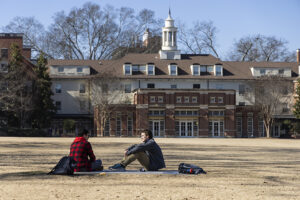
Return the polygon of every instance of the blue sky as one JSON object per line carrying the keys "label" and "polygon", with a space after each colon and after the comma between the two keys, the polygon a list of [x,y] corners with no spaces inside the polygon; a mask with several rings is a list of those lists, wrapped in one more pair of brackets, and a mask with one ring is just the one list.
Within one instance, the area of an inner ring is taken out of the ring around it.
{"label": "blue sky", "polygon": [[[157,17],[165,19],[167,16],[169,7],[171,8],[172,16],[175,20],[179,20],[185,23],[189,26],[192,26],[195,20],[206,21],[210,20],[213,21],[218,30],[217,39],[218,49],[222,59],[231,48],[233,42],[244,36],[255,34],[261,34],[269,36],[274,36],[285,39],[289,42],[288,47],[290,51],[296,52],[296,49],[300,48],[300,25],[299,27],[300,0],[90,0],[104,7],[107,4],[114,6],[115,8],[126,7],[134,8],[137,12],[145,8],[153,10]],[[7,25],[15,16],[21,16],[26,17],[33,16],[46,27],[52,23],[52,18],[55,13],[63,10],[68,13],[72,7],[80,7],[87,1],[81,0],[0,0],[0,27]]]}

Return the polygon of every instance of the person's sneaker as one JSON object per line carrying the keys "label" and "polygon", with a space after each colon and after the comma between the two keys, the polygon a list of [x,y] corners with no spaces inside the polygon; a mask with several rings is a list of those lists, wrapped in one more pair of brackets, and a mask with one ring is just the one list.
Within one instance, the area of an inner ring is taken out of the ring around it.
{"label": "person's sneaker", "polygon": [[125,167],[123,165],[119,164],[115,164],[115,165],[109,167],[109,170],[114,171],[125,171]]}

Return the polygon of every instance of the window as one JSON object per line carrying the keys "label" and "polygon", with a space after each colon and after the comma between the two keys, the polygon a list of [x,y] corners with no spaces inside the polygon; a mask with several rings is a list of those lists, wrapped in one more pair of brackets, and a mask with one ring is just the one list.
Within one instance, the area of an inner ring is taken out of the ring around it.
{"label": "window", "polygon": [[62,84],[56,84],[55,87],[55,93],[61,93],[62,86],[60,85]]}
{"label": "window", "polygon": [[175,65],[171,65],[170,68],[170,75],[177,75],[177,66]]}
{"label": "window", "polygon": [[128,113],[127,122],[127,128],[128,136],[132,136],[133,128],[133,120],[132,113],[130,113],[129,115]]}
{"label": "window", "polygon": [[83,68],[81,67],[77,67],[77,73],[82,73],[83,72]]}
{"label": "window", "polygon": [[223,103],[223,97],[218,97],[218,103]]}
{"label": "window", "polygon": [[7,65],[2,63],[1,66],[0,71],[4,72],[8,72],[8,68]]}
{"label": "window", "polygon": [[155,84],[153,83],[148,83],[147,86],[147,88],[155,88]]}
{"label": "window", "polygon": [[195,97],[192,97],[192,103],[197,103],[197,97],[193,96]]}
{"label": "window", "polygon": [[131,93],[131,84],[125,84],[124,89],[125,87],[125,93]]}
{"label": "window", "polygon": [[148,75],[154,75],[154,66],[152,65],[148,65]]}
{"label": "window", "polygon": [[216,72],[215,70],[216,74],[214,75],[218,76],[222,76],[223,72],[222,74],[222,66],[216,66]]}
{"label": "window", "polygon": [[210,97],[210,103],[216,103],[216,101],[215,97]]}
{"label": "window", "polygon": [[198,116],[198,111],[196,110],[176,110],[175,112],[175,116]]}
{"label": "window", "polygon": [[201,87],[201,85],[199,84],[193,84],[193,88],[196,89],[200,89]]}
{"label": "window", "polygon": [[61,110],[61,102],[60,101],[56,101],[55,105],[56,103],[56,108],[57,110]]}
{"label": "window", "polygon": [[222,110],[212,110],[214,111],[210,111],[208,112],[209,116],[215,116],[213,117],[218,116],[224,116],[224,111]]}
{"label": "window", "polygon": [[236,126],[237,136],[240,137],[242,136],[242,117],[237,117],[236,120]]}
{"label": "window", "polygon": [[245,106],[245,102],[239,102],[239,106]]}
{"label": "window", "polygon": [[116,136],[121,136],[121,130],[122,124],[121,117],[121,113],[117,113],[116,120]]}
{"label": "window", "polygon": [[171,84],[171,88],[174,89],[178,88],[177,87],[177,85],[175,84]]}
{"label": "window", "polygon": [[80,109],[81,111],[85,111],[86,107],[86,105],[85,101],[81,100],[79,102]]}
{"label": "window", "polygon": [[241,84],[239,86],[239,95],[244,95],[245,93],[245,85]]}
{"label": "window", "polygon": [[189,103],[189,97],[184,97],[184,103]]}
{"label": "window", "polygon": [[181,103],[182,96],[181,98],[181,96],[177,96],[179,97],[176,97],[176,103]]}
{"label": "window", "polygon": [[8,58],[8,49],[3,48],[2,50],[1,48],[1,58]]}
{"label": "window", "polygon": [[284,69],[279,69],[278,72],[279,75],[283,75],[284,73]]}
{"label": "window", "polygon": [[163,103],[163,96],[158,96],[158,103]]}
{"label": "window", "polygon": [[214,72],[214,67],[212,66],[207,66],[207,72],[212,73]]}
{"label": "window", "polygon": [[131,66],[129,65],[125,65],[124,70],[124,74],[127,75],[131,75],[132,74],[131,71]]}
{"label": "window", "polygon": [[289,112],[288,105],[287,103],[283,103],[282,106],[282,112],[284,113]]}
{"label": "window", "polygon": [[247,129],[248,137],[253,137],[253,118],[252,113],[248,113],[247,122]]}
{"label": "window", "polygon": [[85,84],[80,84],[79,92],[81,93],[85,93]]}
{"label": "window", "polygon": [[264,69],[260,69],[260,75],[265,75],[266,74],[266,70]]}
{"label": "window", "polygon": [[165,115],[165,111],[163,110],[149,110],[148,115],[151,116],[164,116]]}
{"label": "window", "polygon": [[206,73],[207,71],[207,66],[200,66],[200,72],[202,73]]}
{"label": "window", "polygon": [[58,67],[58,71],[59,73],[63,73],[64,71],[64,67]]}
{"label": "window", "polygon": [[153,103],[156,101],[156,100],[155,96],[150,96],[150,102]]}
{"label": "window", "polygon": [[200,75],[199,66],[197,65],[193,65],[193,75]]}

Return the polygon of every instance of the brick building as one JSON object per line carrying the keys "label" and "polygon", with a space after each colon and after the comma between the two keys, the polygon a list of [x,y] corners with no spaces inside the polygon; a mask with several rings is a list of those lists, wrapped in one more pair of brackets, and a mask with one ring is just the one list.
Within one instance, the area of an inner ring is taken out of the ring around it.
{"label": "brick building", "polygon": [[[156,137],[265,137],[264,123],[258,110],[254,109],[252,102],[246,96],[247,90],[258,77],[270,74],[283,76],[292,83],[299,77],[299,62],[237,62],[223,61],[211,55],[205,54],[182,54],[177,47],[177,29],[174,25],[174,19],[169,15],[162,30],[162,47],[158,53],[146,54],[128,54],[119,59],[98,61],[86,60],[50,60],[48,64],[53,82],[54,99],[60,108],[56,116],[76,117],[76,129],[83,128],[90,129],[96,136],[137,136],[140,130],[146,128],[151,129]],[[97,104],[95,90],[96,86],[93,82],[100,73],[106,73],[119,79],[106,84],[117,94],[114,99],[127,99],[126,103],[119,101],[119,103],[112,103],[113,108],[104,124],[101,124],[98,118]],[[284,119],[293,119],[292,111],[292,102],[287,104],[278,105],[279,110],[276,116],[276,120],[272,128],[272,137],[278,137],[286,132],[282,123]],[[63,132],[61,124],[58,119],[53,125],[53,129]],[[83,117],[90,117],[94,122]],[[144,39],[148,38],[147,34]]]}

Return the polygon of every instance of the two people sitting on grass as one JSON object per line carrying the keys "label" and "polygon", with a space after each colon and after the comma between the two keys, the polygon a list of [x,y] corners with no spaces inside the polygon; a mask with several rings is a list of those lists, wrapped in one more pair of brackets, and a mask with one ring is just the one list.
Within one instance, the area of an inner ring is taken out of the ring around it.
{"label": "two people sitting on grass", "polygon": [[74,172],[98,171],[99,171],[103,170],[102,161],[100,160],[96,160],[96,158],[93,152],[92,146],[91,145],[89,141],[88,143],[89,136],[89,132],[85,129],[81,132],[80,132],[71,145],[70,149],[70,153],[69,156],[73,158],[77,163],[76,168],[75,166]]}
{"label": "two people sitting on grass", "polygon": [[138,160],[141,165],[144,167],[139,170],[142,171],[156,171],[162,168],[165,168],[165,164],[163,155],[161,149],[158,144],[157,144],[153,138],[152,132],[149,130],[143,130],[141,133],[141,137],[142,143],[133,145],[126,149],[124,153],[125,157],[124,158],[121,162],[109,167],[110,170],[115,171],[125,171],[125,168],[131,163],[136,160]]}

